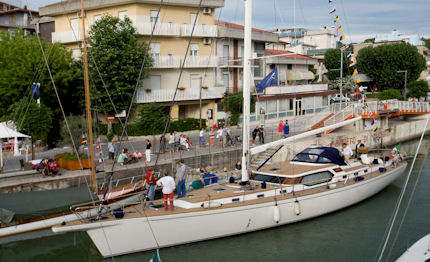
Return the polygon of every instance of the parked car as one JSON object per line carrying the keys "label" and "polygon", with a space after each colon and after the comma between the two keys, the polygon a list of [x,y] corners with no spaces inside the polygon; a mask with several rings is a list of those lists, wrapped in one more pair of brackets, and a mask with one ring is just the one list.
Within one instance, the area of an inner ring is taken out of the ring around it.
{"label": "parked car", "polygon": [[352,100],[348,97],[344,97],[346,96],[339,94],[337,94],[333,96],[330,99],[330,103],[333,103],[342,102],[340,101],[345,102],[349,102]]}

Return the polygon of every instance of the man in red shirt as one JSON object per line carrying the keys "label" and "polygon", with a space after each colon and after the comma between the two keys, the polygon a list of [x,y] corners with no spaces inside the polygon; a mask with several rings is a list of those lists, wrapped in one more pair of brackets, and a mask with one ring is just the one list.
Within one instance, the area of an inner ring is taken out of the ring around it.
{"label": "man in red shirt", "polygon": [[154,176],[154,170],[149,170],[146,175],[146,185],[147,193],[149,201],[153,201],[154,200],[156,184],[157,182],[156,178]]}

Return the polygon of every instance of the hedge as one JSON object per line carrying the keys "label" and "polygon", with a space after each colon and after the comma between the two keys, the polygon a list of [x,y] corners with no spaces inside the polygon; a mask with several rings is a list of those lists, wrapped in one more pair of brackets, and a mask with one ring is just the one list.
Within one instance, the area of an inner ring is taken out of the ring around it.
{"label": "hedge", "polygon": [[[185,118],[187,119],[183,119],[171,122],[168,132],[172,132],[175,131],[180,132],[194,130],[200,130],[199,119],[189,118]],[[129,136],[141,136],[145,135],[145,130],[141,128],[139,124],[128,124],[127,129]],[[114,135],[120,136],[122,132],[122,127],[120,123],[113,123],[112,126],[112,130]],[[99,124],[99,131],[101,135],[107,135],[107,124]],[[206,119],[202,119],[202,128],[206,129],[207,125],[206,124]],[[148,133],[151,134],[151,132]]]}

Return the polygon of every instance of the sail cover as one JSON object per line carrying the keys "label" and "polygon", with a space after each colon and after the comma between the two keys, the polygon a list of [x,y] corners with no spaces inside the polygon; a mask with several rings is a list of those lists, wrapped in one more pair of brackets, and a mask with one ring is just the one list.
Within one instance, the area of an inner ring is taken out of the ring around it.
{"label": "sail cover", "polygon": [[314,163],[329,164],[346,165],[338,149],[330,147],[309,147],[304,150],[296,155],[293,160],[293,161],[302,162]]}

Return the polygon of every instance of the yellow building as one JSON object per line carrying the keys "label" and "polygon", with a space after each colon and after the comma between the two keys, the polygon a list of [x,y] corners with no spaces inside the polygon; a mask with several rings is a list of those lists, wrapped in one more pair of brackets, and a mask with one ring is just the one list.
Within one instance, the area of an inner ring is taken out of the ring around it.
{"label": "yellow building", "polygon": [[[224,0],[205,0],[198,14],[197,13],[199,0],[170,0],[163,3],[150,48],[151,55],[154,60],[153,67],[150,71],[150,78],[146,79],[138,91],[135,103],[159,102],[169,105],[173,98],[179,75],[180,67],[184,62],[184,69],[179,85],[179,90],[175,98],[176,104],[171,111],[172,119],[191,117],[198,118],[200,111],[200,96],[202,100],[202,117],[216,119],[216,101],[222,98],[225,88],[221,86],[215,86],[215,70],[218,64],[218,59],[215,55],[215,39],[218,35],[218,29],[215,23],[215,9],[224,6]],[[85,5],[87,30],[98,19],[105,15],[118,16],[121,20],[126,16],[130,18],[138,33],[144,40],[148,42],[154,23],[157,19],[157,13],[160,0],[86,0]],[[82,25],[79,20],[80,8],[80,0],[70,0],[57,3],[40,8],[40,15],[55,17],[55,30],[52,34],[52,41],[63,43],[72,50],[74,56],[79,56],[82,37]],[[183,59],[195,19],[197,20],[187,58],[185,64]]]}

